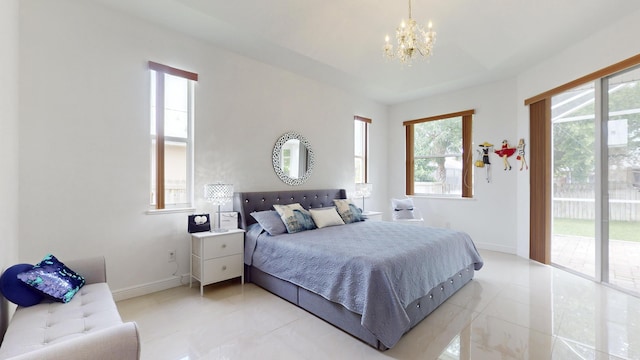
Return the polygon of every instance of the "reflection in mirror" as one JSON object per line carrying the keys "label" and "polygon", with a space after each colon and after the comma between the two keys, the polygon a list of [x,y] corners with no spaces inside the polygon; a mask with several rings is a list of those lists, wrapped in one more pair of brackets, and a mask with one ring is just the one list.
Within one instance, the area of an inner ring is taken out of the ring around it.
{"label": "reflection in mirror", "polygon": [[308,179],[313,169],[314,161],[314,155],[309,142],[302,136],[296,133],[288,132],[279,138],[274,147],[273,154],[273,162],[274,170],[281,180],[289,185],[299,185]]}
{"label": "reflection in mirror", "polygon": [[298,179],[304,176],[307,170],[307,149],[298,139],[291,139],[286,141],[282,148],[281,155],[281,168],[286,175],[293,179]]}

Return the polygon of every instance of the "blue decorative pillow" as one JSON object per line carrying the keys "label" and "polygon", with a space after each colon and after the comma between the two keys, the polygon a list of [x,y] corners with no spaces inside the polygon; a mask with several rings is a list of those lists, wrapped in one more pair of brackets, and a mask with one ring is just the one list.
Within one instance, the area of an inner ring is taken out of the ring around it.
{"label": "blue decorative pillow", "polygon": [[252,212],[250,215],[259,223],[261,227],[271,235],[277,235],[287,233],[287,230],[279,215],[277,211],[271,210],[266,210],[268,211]]}
{"label": "blue decorative pillow", "polygon": [[316,229],[316,226],[309,211],[305,210],[298,202],[293,204],[285,205],[273,205],[274,209],[278,212],[286,228],[288,233],[294,233],[302,231]]}
{"label": "blue decorative pillow", "polygon": [[363,216],[362,212],[351,200],[345,199],[334,199],[333,201],[339,214],[343,220],[345,224],[347,224],[355,222],[364,221],[365,217]]}
{"label": "blue decorative pillow", "polygon": [[42,293],[25,284],[25,283],[18,279],[17,275],[22,272],[32,269],[34,265],[28,264],[17,264],[6,269],[0,278],[0,291],[6,299],[20,306],[27,307],[40,303],[44,297]]}
{"label": "blue decorative pillow", "polygon": [[85,283],[84,277],[69,268],[52,255],[49,254],[39,263],[33,266],[33,268],[18,274],[17,276],[20,280],[55,300],[65,303],[69,302],[77,292]]}

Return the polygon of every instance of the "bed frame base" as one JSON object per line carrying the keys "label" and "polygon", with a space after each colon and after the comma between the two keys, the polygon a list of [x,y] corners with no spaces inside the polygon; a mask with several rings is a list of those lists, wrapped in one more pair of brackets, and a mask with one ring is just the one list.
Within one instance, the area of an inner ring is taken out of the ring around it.
{"label": "bed frame base", "polygon": [[[291,283],[270,275],[252,266],[245,265],[245,281],[251,282],[309,312],[379,350],[387,350],[387,347],[378,341],[375,335],[361,325],[361,315],[353,312],[339,304],[330,301],[312,292]],[[430,290],[427,295],[413,302],[405,309],[410,319],[410,328],[414,327],[435,309],[466,284],[474,278],[474,266],[470,264],[445,281]]]}

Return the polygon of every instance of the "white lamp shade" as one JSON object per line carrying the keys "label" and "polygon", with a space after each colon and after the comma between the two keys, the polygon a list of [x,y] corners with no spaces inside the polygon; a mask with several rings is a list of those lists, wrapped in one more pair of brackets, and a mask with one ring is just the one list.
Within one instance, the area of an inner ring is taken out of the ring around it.
{"label": "white lamp shade", "polygon": [[371,196],[372,192],[372,184],[370,183],[356,183],[355,185],[355,189],[356,197],[366,197]]}
{"label": "white lamp shade", "polygon": [[223,205],[231,201],[233,197],[233,184],[228,184],[216,183],[214,184],[206,184],[204,187],[204,196],[206,200],[216,205]]}

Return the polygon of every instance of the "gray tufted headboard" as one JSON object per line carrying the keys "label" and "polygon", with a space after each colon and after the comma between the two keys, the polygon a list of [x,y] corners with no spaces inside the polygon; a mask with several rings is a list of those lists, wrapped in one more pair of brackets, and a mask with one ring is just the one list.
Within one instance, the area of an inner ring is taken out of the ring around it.
{"label": "gray tufted headboard", "polygon": [[274,210],[272,205],[276,204],[280,204],[284,205],[294,203],[299,203],[306,209],[333,206],[332,199],[346,199],[346,191],[343,189],[321,189],[319,190],[292,190],[278,191],[256,192],[234,192],[233,209],[238,212],[239,222],[240,228],[245,229],[250,225],[257,222],[249,213],[256,211]]}

